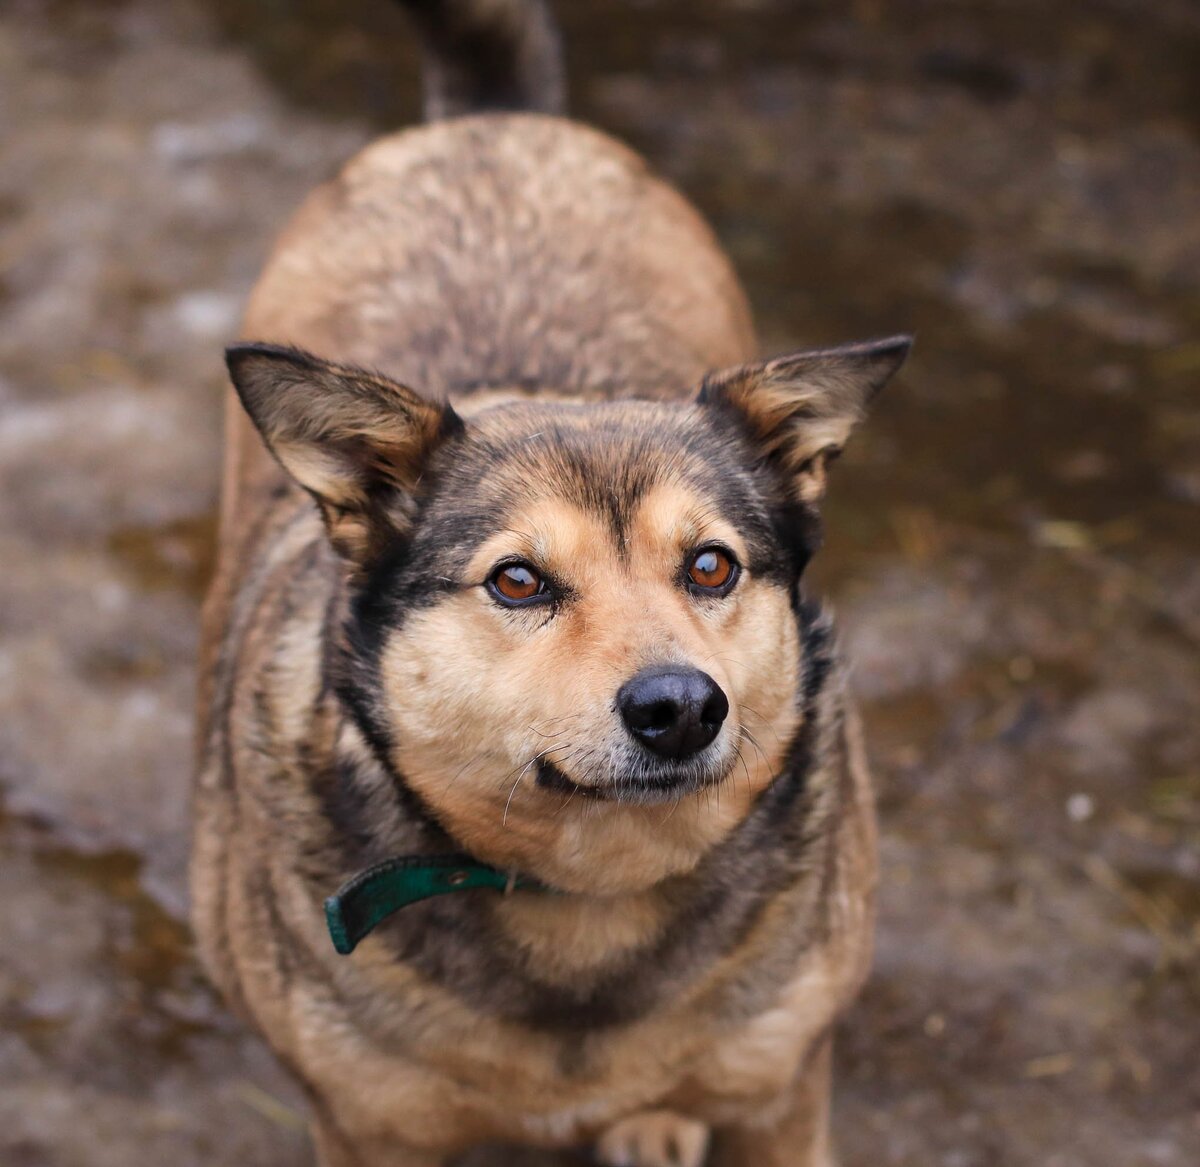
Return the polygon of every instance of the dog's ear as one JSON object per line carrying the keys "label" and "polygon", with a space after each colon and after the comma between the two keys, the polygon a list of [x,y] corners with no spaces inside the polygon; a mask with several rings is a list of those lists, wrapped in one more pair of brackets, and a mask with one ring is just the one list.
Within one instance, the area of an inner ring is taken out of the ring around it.
{"label": "dog's ear", "polygon": [[278,462],[319,504],[332,544],[351,563],[362,566],[387,538],[406,531],[411,523],[415,497],[427,458],[438,444],[463,431],[463,423],[449,405],[430,401],[386,377],[349,366],[336,365],[295,349],[259,344],[238,344],[226,350],[227,368],[242,403]]}
{"label": "dog's ear", "polygon": [[812,504],[824,494],[827,466],[838,454],[874,396],[901,366],[913,342],[910,336],[896,337],[827,349],[797,352],[758,364],[745,365],[710,375],[700,388],[699,403],[733,416],[759,448],[764,459],[778,468],[797,502]]}

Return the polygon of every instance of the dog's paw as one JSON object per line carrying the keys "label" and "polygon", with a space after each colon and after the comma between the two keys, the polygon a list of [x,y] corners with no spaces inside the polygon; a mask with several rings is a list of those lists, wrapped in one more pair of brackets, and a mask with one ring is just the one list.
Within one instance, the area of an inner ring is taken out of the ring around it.
{"label": "dog's paw", "polygon": [[606,1167],[703,1167],[709,1139],[709,1129],[702,1124],[682,1117],[670,1111],[658,1110],[638,1114],[613,1126],[601,1136],[596,1145],[597,1159]]}

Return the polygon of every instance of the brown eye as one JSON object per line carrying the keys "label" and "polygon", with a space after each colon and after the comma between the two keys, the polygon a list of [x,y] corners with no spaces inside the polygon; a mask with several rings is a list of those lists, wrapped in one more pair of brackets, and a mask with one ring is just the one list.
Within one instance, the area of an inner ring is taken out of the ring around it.
{"label": "brown eye", "polygon": [[705,591],[721,592],[729,589],[734,581],[737,570],[737,563],[728,552],[718,547],[707,547],[693,554],[688,567],[688,578],[694,586]]}
{"label": "brown eye", "polygon": [[525,563],[510,563],[497,569],[487,581],[494,596],[502,602],[518,604],[530,600],[547,593],[546,585],[540,574],[531,566]]}

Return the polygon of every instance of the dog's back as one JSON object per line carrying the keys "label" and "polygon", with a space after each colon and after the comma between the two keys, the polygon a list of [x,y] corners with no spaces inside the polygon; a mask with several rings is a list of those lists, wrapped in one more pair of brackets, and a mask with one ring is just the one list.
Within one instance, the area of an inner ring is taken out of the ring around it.
{"label": "dog's back", "polygon": [[[687,203],[628,149],[599,132],[555,116],[565,105],[557,39],[540,0],[404,0],[425,43],[425,110],[432,123],[377,141],[309,197],[282,234],[245,314],[243,335],[301,347],[388,373],[430,396],[545,386],[588,395],[662,396],[694,384],[708,370],[749,359],[756,343],[745,297],[711,230]],[[237,499],[280,476],[233,394],[229,396],[222,538],[227,545],[253,516]]]}

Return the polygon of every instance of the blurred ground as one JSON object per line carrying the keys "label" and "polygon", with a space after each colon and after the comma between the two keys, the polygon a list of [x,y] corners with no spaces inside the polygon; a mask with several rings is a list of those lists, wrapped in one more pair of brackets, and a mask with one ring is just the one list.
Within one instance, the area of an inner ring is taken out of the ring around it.
{"label": "blurred ground", "polygon": [[[819,582],[838,607],[865,707],[885,823],[882,917],[876,976],[841,1038],[836,1121],[847,1167],[1194,1167],[1200,1160],[1200,59],[1200,7],[1186,0],[808,2],[758,0],[562,0],[577,112],[633,142],[711,216],[750,286],[768,350],[916,328],[918,352],[839,471]],[[0,29],[0,1159],[7,1167],[310,1164],[299,1099],[262,1049],[225,1015],[195,970],[182,921],[193,638],[213,533],[221,350],[275,230],[306,190],[373,134],[413,117],[413,53],[401,18],[381,1],[4,0]]]}

